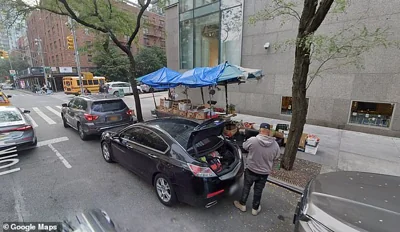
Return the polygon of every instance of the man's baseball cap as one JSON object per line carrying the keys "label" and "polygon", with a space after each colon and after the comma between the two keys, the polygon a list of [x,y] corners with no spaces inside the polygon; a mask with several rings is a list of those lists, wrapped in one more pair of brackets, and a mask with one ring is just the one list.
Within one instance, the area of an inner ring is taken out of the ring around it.
{"label": "man's baseball cap", "polygon": [[260,128],[261,129],[266,129],[270,130],[270,124],[266,123],[261,123]]}

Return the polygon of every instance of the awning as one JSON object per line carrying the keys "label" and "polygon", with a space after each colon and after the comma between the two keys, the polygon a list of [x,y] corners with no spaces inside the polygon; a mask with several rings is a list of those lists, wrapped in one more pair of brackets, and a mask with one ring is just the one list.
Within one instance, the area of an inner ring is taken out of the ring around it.
{"label": "awning", "polygon": [[141,82],[152,87],[158,88],[175,87],[179,85],[177,85],[172,83],[171,81],[178,76],[180,76],[180,73],[170,69],[164,67],[154,72],[141,77],[136,79],[136,80]]}
{"label": "awning", "polygon": [[220,82],[229,81],[227,82],[239,80],[239,78],[244,77],[244,73],[238,68],[235,66],[228,63],[226,63],[225,66],[225,68],[221,75],[218,79],[217,82]]}
{"label": "awning", "polygon": [[246,68],[235,65],[233,65],[237,68],[243,73],[243,75],[246,79],[251,78],[256,78],[261,77],[263,76],[262,71],[261,69],[254,69]]}

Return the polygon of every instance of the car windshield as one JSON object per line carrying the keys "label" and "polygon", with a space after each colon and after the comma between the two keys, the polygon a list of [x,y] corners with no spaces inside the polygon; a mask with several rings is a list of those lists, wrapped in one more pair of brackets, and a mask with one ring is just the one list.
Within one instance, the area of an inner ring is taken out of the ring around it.
{"label": "car windshield", "polygon": [[22,116],[18,112],[10,110],[11,111],[0,111],[0,124],[3,123],[9,122],[13,122],[22,121]]}
{"label": "car windshield", "polygon": [[92,106],[92,110],[96,112],[104,112],[119,111],[124,109],[127,107],[123,100],[108,100],[106,101],[98,101],[93,103]]}

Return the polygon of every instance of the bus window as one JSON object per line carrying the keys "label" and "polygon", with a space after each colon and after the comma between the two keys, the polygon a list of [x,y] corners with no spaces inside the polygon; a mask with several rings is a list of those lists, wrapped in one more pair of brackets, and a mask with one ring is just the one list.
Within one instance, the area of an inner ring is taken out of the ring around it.
{"label": "bus window", "polygon": [[99,83],[99,81],[97,80],[93,80],[93,84],[96,85],[100,84]]}
{"label": "bus window", "polygon": [[91,85],[93,85],[93,81],[92,80],[88,80],[88,84]]}
{"label": "bus window", "polygon": [[65,86],[70,87],[71,86],[71,82],[69,81],[65,81],[64,84]]}
{"label": "bus window", "polygon": [[88,85],[88,84],[87,80],[83,80],[83,85]]}
{"label": "bus window", "polygon": [[80,86],[80,80],[76,80],[78,86]]}

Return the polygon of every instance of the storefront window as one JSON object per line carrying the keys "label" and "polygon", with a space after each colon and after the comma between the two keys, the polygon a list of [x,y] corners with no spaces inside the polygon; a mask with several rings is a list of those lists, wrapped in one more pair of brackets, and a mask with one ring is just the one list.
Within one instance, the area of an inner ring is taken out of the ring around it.
{"label": "storefront window", "polygon": [[219,12],[213,14],[195,19],[195,67],[202,67],[206,66],[210,67],[218,65],[219,61],[219,33],[220,29],[219,18]]}
{"label": "storefront window", "polygon": [[180,8],[180,12],[185,12],[185,11],[193,9],[193,0],[180,0],[179,2]]}
{"label": "storefront window", "polygon": [[195,6],[194,6],[195,8],[200,7],[204,5],[206,5],[216,2],[218,2],[218,0],[194,0]]}
{"label": "storefront window", "polygon": [[242,6],[232,8],[222,11],[221,24],[221,38],[220,42],[221,50],[221,62],[227,61],[232,64],[241,65],[241,46],[242,24]]}
{"label": "storefront window", "polygon": [[[281,112],[281,114],[286,115],[292,115],[292,97],[284,96],[286,97],[282,97]],[[307,103],[309,103],[309,99],[308,98],[306,99]]]}
{"label": "storefront window", "polygon": [[193,68],[193,20],[187,20],[180,23],[180,55],[181,69],[189,69]]}
{"label": "storefront window", "polygon": [[357,101],[353,101],[352,103],[350,119],[349,122],[357,124],[373,126],[382,127],[388,128],[389,127],[394,108],[394,104],[385,103],[363,102]]}

